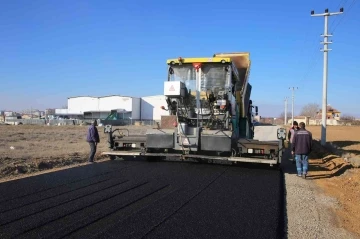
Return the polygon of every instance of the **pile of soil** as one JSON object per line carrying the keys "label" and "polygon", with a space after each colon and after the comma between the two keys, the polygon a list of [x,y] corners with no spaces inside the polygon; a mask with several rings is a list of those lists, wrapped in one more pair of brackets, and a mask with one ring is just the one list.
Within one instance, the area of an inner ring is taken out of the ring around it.
{"label": "pile of soil", "polygon": [[339,148],[335,147],[331,144],[327,144],[325,147],[321,145],[319,141],[314,140],[313,145],[313,152],[311,153],[309,163],[310,163],[308,179],[313,180],[323,193],[334,198],[338,201],[338,207],[330,209],[337,215],[334,219],[338,227],[344,228],[360,237],[360,206],[359,202],[360,194],[360,168],[355,168],[357,161],[351,160],[352,158],[348,159],[343,157],[343,150],[340,151]]}

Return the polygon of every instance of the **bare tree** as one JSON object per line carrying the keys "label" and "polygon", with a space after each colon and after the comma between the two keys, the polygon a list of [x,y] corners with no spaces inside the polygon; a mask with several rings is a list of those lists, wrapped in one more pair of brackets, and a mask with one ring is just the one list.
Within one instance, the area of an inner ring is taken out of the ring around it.
{"label": "bare tree", "polygon": [[354,116],[346,114],[345,113],[342,117],[341,115],[341,120],[346,120],[353,121],[357,119],[354,117]]}
{"label": "bare tree", "polygon": [[[292,115],[291,111],[290,113],[289,111],[287,114],[287,119],[291,119]],[[284,119],[285,115],[285,114],[283,111],[279,116],[279,118]]]}
{"label": "bare tree", "polygon": [[320,106],[318,104],[314,103],[310,103],[304,106],[303,107],[300,113],[301,116],[306,116],[313,117],[319,112]]}

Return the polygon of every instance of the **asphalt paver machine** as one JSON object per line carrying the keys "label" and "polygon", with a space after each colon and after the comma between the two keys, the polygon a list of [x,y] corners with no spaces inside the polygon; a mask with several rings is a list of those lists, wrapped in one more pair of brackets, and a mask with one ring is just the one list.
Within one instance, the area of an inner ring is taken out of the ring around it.
{"label": "asphalt paver machine", "polygon": [[[253,105],[250,98],[252,87],[249,81],[249,77],[251,62],[249,53],[245,52],[235,53],[219,53],[207,58],[179,58],[167,60],[168,70],[168,79],[164,83],[164,94],[166,98],[166,104],[161,108],[169,114],[162,116],[161,123],[156,126],[147,130],[145,134],[139,135],[130,135],[128,129],[115,129],[110,125],[105,125],[104,132],[108,134],[109,151],[103,153],[111,158],[129,156],[137,157],[138,156],[145,157],[149,160],[162,158],[163,159],[180,160],[241,162],[264,163],[273,166],[279,166],[283,155],[286,136],[286,129],[273,125],[260,127],[256,132],[254,124],[254,118],[258,113],[258,107]],[[270,134],[274,134],[271,140],[262,140],[256,139],[255,134],[259,135]]]}

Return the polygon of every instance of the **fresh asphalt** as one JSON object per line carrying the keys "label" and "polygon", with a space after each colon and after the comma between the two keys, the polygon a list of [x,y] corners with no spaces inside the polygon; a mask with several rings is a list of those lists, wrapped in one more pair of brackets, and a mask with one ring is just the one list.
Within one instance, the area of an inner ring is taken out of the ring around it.
{"label": "fresh asphalt", "polygon": [[281,171],[272,169],[268,166],[250,165],[233,166],[225,165],[173,162],[122,161],[116,160],[92,164],[4,183],[0,184],[0,238],[140,238],[283,238],[284,202],[283,179]]}

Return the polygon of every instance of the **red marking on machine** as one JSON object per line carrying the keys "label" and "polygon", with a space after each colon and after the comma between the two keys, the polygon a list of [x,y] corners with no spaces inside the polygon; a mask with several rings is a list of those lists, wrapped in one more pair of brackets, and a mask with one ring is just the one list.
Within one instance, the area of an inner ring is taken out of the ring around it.
{"label": "red marking on machine", "polygon": [[171,85],[171,88],[170,86],[169,91],[175,91],[175,89],[173,85]]}
{"label": "red marking on machine", "polygon": [[201,67],[202,64],[200,63],[192,63],[194,68],[196,69],[197,72]]}

